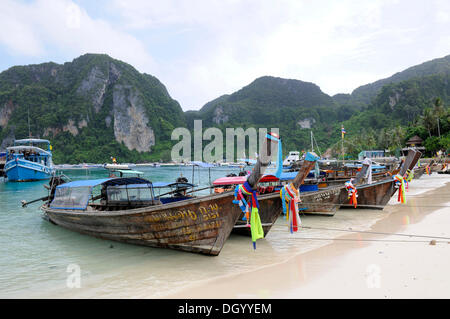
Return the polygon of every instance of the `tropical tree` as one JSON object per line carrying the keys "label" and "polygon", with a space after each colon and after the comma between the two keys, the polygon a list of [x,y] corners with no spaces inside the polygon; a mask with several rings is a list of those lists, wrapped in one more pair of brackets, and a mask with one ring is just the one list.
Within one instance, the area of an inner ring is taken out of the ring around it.
{"label": "tropical tree", "polygon": [[434,114],[438,117],[443,117],[446,112],[443,102],[440,97],[436,98],[433,106],[433,110]]}
{"label": "tropical tree", "polygon": [[423,113],[424,114],[419,117],[419,124],[425,127],[430,137],[432,136],[432,132],[436,126],[437,124],[436,118],[437,120],[437,118],[434,113],[432,108],[426,108]]}
{"label": "tropical tree", "polygon": [[437,123],[438,133],[439,137],[441,135],[440,130],[441,124],[440,122],[442,117],[445,117],[446,113],[447,113],[442,101],[439,97],[435,100],[433,108],[433,113],[435,114]]}
{"label": "tropical tree", "polygon": [[390,135],[390,145],[392,146],[399,147],[401,148],[405,139],[406,135],[406,129],[400,126],[396,126],[398,127],[393,128],[388,132],[390,132],[389,137]]}
{"label": "tropical tree", "polygon": [[388,149],[390,145],[391,137],[389,130],[386,128],[382,128],[379,132],[378,136],[377,143],[379,147],[384,149]]}

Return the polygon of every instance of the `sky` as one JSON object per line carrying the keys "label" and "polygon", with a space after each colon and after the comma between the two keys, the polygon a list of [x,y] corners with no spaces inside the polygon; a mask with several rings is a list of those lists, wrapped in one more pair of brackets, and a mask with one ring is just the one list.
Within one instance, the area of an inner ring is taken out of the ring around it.
{"label": "sky", "polygon": [[316,83],[326,94],[350,93],[359,86],[390,76],[411,66],[450,54],[450,0],[322,0],[201,0],[26,0],[0,0],[0,72],[16,65],[36,64],[51,61],[58,63],[68,62],[85,53],[104,53],[135,66],[138,71],[156,76],[166,87],[172,97],[177,100],[185,111],[199,109],[208,102],[224,94],[230,94],[249,84],[256,78],[267,75]]}

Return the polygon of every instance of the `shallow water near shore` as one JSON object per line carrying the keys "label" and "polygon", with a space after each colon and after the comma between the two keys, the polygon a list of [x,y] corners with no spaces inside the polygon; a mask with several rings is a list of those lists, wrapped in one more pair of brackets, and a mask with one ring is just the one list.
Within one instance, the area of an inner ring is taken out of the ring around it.
{"label": "shallow water near shore", "polygon": [[[242,273],[286,261],[294,255],[327,245],[342,232],[321,229],[303,229],[295,234],[290,234],[281,216],[265,239],[258,240],[254,251],[250,238],[232,234],[225,244],[219,256],[213,257],[171,250],[137,246],[98,239],[76,233],[54,225],[41,218],[39,203],[32,204],[23,210],[20,206],[20,199],[30,200],[47,195],[43,185],[47,182],[15,183],[0,182],[0,298],[160,298],[205,281],[237,273]],[[395,207],[397,200],[394,196],[384,210],[340,209],[334,217],[320,216],[302,216],[302,222],[306,227],[367,230],[377,221],[387,216]],[[192,167],[160,167],[155,168],[137,168],[144,172],[144,177],[154,181],[173,181],[182,174],[192,180]],[[449,179],[444,175],[433,174],[414,181],[410,186],[409,195],[417,195],[443,185]],[[209,172],[212,180],[232,172],[237,173],[239,169],[224,168],[196,169],[194,182],[205,187],[209,182]],[[103,178],[107,175],[103,169],[63,171],[72,179]],[[81,272],[81,288],[67,288],[68,268],[71,264],[79,265]]]}

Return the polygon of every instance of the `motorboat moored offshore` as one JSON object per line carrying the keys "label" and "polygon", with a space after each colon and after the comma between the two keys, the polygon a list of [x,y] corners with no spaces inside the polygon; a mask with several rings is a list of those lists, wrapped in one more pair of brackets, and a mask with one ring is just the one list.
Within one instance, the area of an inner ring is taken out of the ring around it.
{"label": "motorboat moored offshore", "polygon": [[[52,160],[51,146],[49,140],[39,139],[22,139],[14,141],[14,146],[7,148],[7,153],[6,162],[4,168],[5,175],[7,176],[8,181],[31,181],[49,179],[53,174],[55,170]],[[46,150],[38,146],[45,144],[46,146]]]}

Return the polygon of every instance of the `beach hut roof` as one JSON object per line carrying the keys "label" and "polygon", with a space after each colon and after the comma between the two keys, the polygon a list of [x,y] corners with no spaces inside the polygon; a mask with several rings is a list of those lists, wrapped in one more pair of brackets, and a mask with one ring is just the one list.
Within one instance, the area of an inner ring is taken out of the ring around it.
{"label": "beach hut roof", "polygon": [[423,143],[423,140],[418,136],[416,135],[412,137],[406,142],[407,145],[412,144],[419,144]]}

